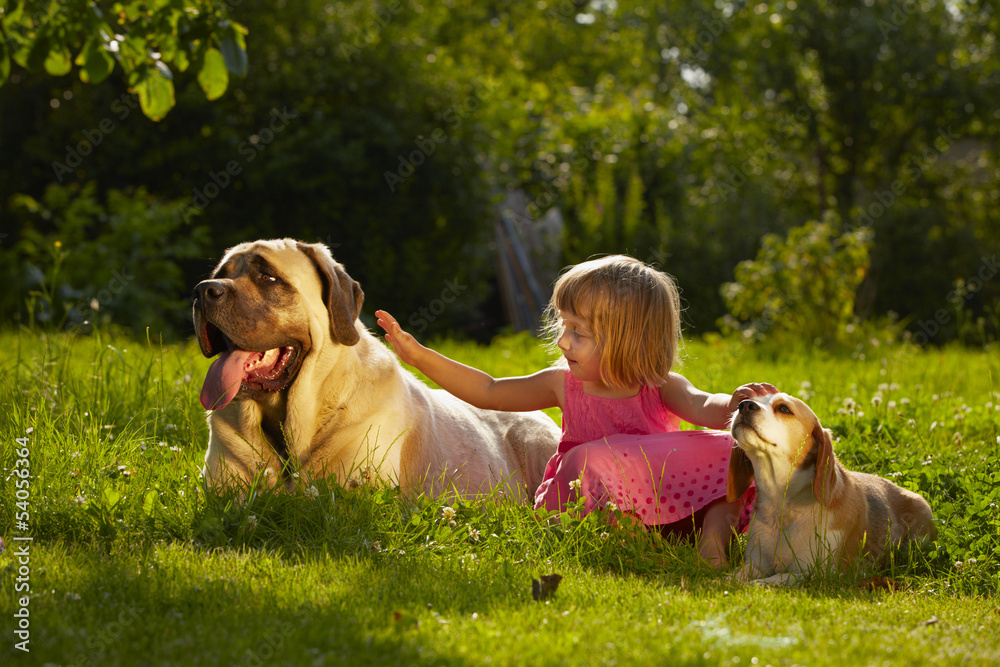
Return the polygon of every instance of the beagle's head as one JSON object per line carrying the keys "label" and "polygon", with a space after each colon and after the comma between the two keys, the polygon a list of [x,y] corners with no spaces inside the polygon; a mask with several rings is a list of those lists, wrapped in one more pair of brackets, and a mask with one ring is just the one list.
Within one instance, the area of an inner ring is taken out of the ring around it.
{"label": "beagle's head", "polygon": [[743,495],[754,477],[754,468],[767,462],[770,470],[800,471],[815,475],[812,488],[816,499],[826,505],[830,503],[837,480],[837,468],[830,431],[823,428],[815,414],[803,401],[784,393],[778,393],[755,397],[742,401],[733,419],[731,432],[738,446],[734,448],[730,461],[727,497],[735,499]]}

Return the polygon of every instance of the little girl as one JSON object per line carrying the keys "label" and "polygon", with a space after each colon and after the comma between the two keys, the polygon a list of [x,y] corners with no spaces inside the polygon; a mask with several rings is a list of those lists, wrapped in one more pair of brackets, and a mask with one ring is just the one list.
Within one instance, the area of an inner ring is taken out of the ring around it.
{"label": "little girl", "polygon": [[745,530],[756,489],[734,502],[726,502],[726,478],[733,441],[727,431],[678,431],[680,419],[714,429],[725,429],[741,400],[778,390],[766,383],[743,385],[732,394],[710,394],[696,388],[682,376],[671,372],[680,340],[679,294],[671,278],[635,259],[618,254],[574,265],[557,280],[547,314],[547,333],[564,358],[556,365],[527,376],[497,379],[423,347],[384,310],[375,313],[399,359],[415,367],[448,392],[480,408],[508,411],[528,411],[558,406],[562,409],[562,437],[556,454],[550,459],[535,497],[535,509],[559,510],[582,495],[587,511],[613,503],[620,510],[668,533],[701,532],[697,544],[702,557],[721,568],[726,562],[725,550],[734,529]]}

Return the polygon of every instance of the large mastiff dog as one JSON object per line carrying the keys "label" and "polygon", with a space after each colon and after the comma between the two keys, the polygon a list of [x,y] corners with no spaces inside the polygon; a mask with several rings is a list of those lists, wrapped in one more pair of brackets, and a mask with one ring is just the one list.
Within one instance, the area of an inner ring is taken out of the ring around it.
{"label": "large mastiff dog", "polygon": [[502,485],[517,499],[531,498],[541,480],[546,462],[556,449],[560,430],[543,413],[504,413],[477,409],[440,390],[432,390],[402,368],[394,355],[357,320],[364,296],[360,287],[333,258],[326,246],[285,239],[242,244],[227,251],[211,278],[195,287],[194,322],[200,347],[205,357],[219,356],[208,371],[200,399],[209,412],[210,437],[204,470],[209,486],[250,479],[260,473],[291,489],[295,472],[332,476],[343,482],[362,469],[399,483],[404,492],[437,494],[454,490],[469,497]]}

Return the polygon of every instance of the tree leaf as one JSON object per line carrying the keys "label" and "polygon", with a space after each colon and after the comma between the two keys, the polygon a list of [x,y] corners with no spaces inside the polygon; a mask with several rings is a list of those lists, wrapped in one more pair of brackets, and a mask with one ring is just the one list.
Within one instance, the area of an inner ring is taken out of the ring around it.
{"label": "tree leaf", "polygon": [[26,50],[26,56],[23,63],[19,61],[17,62],[30,71],[35,71],[42,67],[47,61],[51,45],[51,41],[48,34],[39,34]]}
{"label": "tree leaf", "polygon": [[238,43],[233,33],[232,32],[222,39],[220,45],[221,53],[224,59],[227,70],[237,76],[242,77],[246,75],[248,68],[248,60],[246,52]]}
{"label": "tree leaf", "polygon": [[218,99],[227,89],[229,76],[223,55],[216,49],[210,48],[205,54],[203,63],[197,77],[198,82],[204,91],[208,100]]}
{"label": "tree leaf", "polygon": [[114,68],[114,60],[108,51],[104,48],[100,38],[95,37],[89,41],[77,59],[77,64],[81,65],[80,78],[85,83],[99,83],[105,79]]}
{"label": "tree leaf", "polygon": [[175,104],[174,89],[173,83],[168,79],[155,67],[149,67],[142,78],[135,87],[143,113],[152,120],[159,121],[166,115]]}
{"label": "tree leaf", "polygon": [[186,52],[182,50],[178,50],[174,57],[173,63],[177,68],[178,70],[182,72],[186,71],[189,66],[190,62],[188,56]]}
{"label": "tree leaf", "polygon": [[6,40],[0,39],[0,86],[2,86],[9,76],[10,72],[10,58],[7,45]]}
{"label": "tree leaf", "polygon": [[51,76],[62,76],[68,74],[72,68],[72,56],[67,46],[60,41],[56,41],[50,48],[44,62],[44,68]]}

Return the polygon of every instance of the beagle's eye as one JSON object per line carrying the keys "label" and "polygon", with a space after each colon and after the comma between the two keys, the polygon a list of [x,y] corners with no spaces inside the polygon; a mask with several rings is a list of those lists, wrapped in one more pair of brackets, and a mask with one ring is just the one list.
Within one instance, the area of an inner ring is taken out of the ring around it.
{"label": "beagle's eye", "polygon": [[794,415],[791,409],[786,405],[782,404],[778,406],[776,410],[779,412],[790,415]]}

